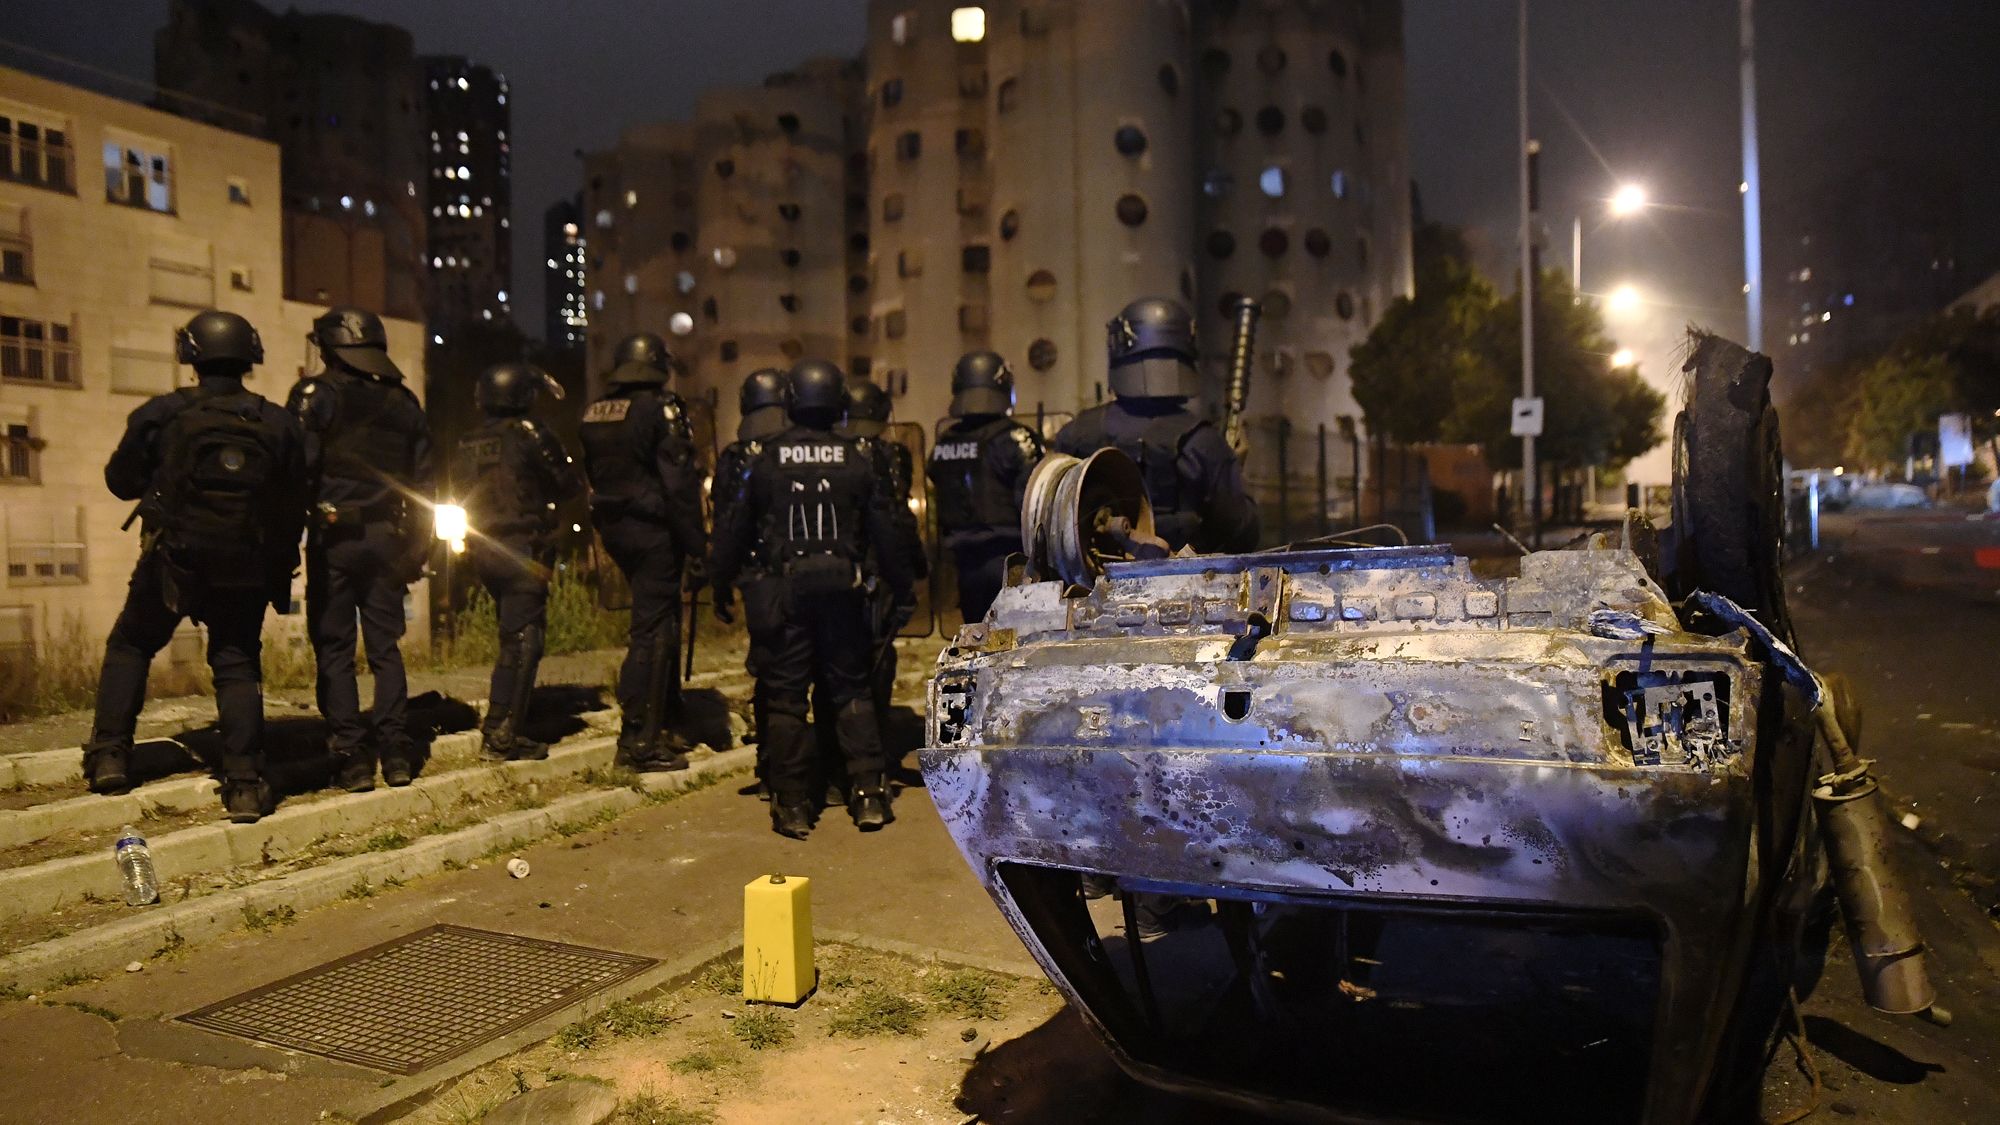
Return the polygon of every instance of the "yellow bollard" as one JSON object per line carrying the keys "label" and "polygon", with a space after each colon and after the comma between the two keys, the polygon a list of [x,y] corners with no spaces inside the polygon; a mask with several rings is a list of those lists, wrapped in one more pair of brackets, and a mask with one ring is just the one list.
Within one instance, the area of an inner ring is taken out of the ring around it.
{"label": "yellow bollard", "polygon": [[759,878],[746,885],[744,896],[744,999],[796,1006],[814,990],[816,979],[813,950],[809,878],[774,875]]}

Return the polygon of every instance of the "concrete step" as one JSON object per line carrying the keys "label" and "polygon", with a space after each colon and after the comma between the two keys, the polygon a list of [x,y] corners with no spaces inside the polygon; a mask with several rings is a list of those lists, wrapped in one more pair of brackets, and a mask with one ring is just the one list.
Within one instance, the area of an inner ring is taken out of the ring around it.
{"label": "concrete step", "polygon": [[[572,777],[611,766],[616,737],[587,731],[553,748],[547,761],[477,765],[422,777],[409,787],[338,796],[283,807],[253,825],[216,823],[170,832],[148,840],[162,888],[186,877],[281,860],[320,839],[342,833],[364,833],[378,825],[447,809],[463,801],[515,787]],[[109,854],[95,851],[0,872],[0,920],[10,920],[55,910],[90,898],[107,899],[123,894],[118,869]],[[120,802],[120,798],[93,797],[81,801]]]}
{"label": "concrete step", "polygon": [[[114,796],[87,794],[12,810],[0,810],[0,849],[19,847],[64,832],[89,832],[110,830],[157,816],[219,809],[216,781],[206,776],[178,776],[142,785],[126,794]],[[479,740],[476,732],[459,732],[437,736],[424,770],[430,775],[476,762]],[[303,762],[305,768],[324,767],[324,760]]]}
{"label": "concrete step", "polygon": [[[740,748],[702,758],[684,772],[640,775],[638,786],[595,789],[562,797],[543,807],[506,813],[453,832],[421,838],[396,849],[351,856],[264,880],[118,916],[115,920],[0,955],[0,986],[31,992],[83,977],[105,974],[158,955],[161,950],[211,939],[284,909],[299,913],[349,897],[357,885],[379,886],[392,880],[406,882],[526,845],[563,829],[638,807],[647,801],[697,788],[754,766],[754,748]],[[571,764],[596,755],[601,743],[608,762],[610,740],[598,739],[561,749]],[[558,755],[552,752],[550,762],[510,764],[483,772],[527,772],[524,767],[553,765]],[[91,861],[112,869],[108,857],[92,856]],[[236,833],[259,826],[234,826]]]}

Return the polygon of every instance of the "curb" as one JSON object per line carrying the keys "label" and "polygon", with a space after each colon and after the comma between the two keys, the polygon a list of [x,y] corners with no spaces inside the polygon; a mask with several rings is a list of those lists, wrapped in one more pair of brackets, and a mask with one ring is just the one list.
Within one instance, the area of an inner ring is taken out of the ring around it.
{"label": "curb", "polygon": [[[459,831],[423,840],[394,851],[353,856],[268,881],[200,897],[37,944],[0,957],[0,980],[30,992],[71,973],[100,974],[155,955],[165,946],[203,941],[243,927],[246,917],[286,908],[301,912],[345,898],[357,885],[394,879],[406,881],[436,873],[450,863],[469,863],[495,850],[532,842],[564,825],[613,811],[622,812],[641,806],[647,798],[629,788],[572,794],[541,808],[505,814]],[[675,793],[752,767],[754,748],[740,748],[700,761],[684,772],[646,776],[650,793]]]}
{"label": "curb", "polygon": [[[243,865],[267,863],[300,850],[324,836],[443,809],[467,797],[487,794],[510,785],[553,780],[610,765],[615,751],[615,736],[599,736],[553,749],[545,761],[507,763],[450,771],[399,789],[380,789],[364,794],[346,794],[275,812],[252,825],[212,824],[176,831],[149,842],[160,885],[164,888],[177,879]],[[106,898],[123,896],[119,869],[103,855],[94,852],[52,860],[0,873],[0,918],[10,919],[55,910],[88,894]]]}
{"label": "curb", "polygon": [[[0,810],[0,848],[23,846],[65,831],[111,830],[155,815],[191,812],[216,803],[217,782],[207,776],[183,776],[152,782],[118,796],[86,794],[16,810]],[[433,743],[428,765],[474,761],[478,744],[476,733],[460,732],[441,736]],[[80,751],[65,750],[45,753],[80,755]]]}

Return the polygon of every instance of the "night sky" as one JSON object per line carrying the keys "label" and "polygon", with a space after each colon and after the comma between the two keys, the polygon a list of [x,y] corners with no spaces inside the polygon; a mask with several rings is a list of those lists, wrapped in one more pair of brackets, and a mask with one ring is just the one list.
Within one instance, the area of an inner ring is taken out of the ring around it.
{"label": "night sky", "polygon": [[[1531,30],[1534,132],[1542,139],[1550,265],[1568,261],[1570,217],[1585,212],[1585,290],[1630,280],[1656,302],[1634,322],[1611,327],[1661,382],[1674,330],[1693,319],[1734,334],[1742,330],[1735,0],[1537,0]],[[863,36],[863,0],[317,0],[313,7],[403,23],[421,52],[462,54],[506,72],[514,90],[516,315],[531,333],[540,325],[541,210],[579,185],[575,150],[604,147],[629,123],[687,115],[700,91],[718,84],[753,83],[812,54],[858,54]],[[2000,267],[2000,4],[1987,0],[1759,0],[1759,55],[1766,212],[1790,193],[1876,159],[1914,159],[1964,187],[1966,284]],[[1428,217],[1470,227],[1489,273],[1507,277],[1513,251],[1514,5],[1508,0],[1408,0],[1405,10],[1413,167]],[[149,80],[152,30],[164,22],[164,0],[12,0],[8,37],[109,70]],[[1625,177],[1644,181],[1660,206],[1633,223],[1606,224],[1598,201]]]}

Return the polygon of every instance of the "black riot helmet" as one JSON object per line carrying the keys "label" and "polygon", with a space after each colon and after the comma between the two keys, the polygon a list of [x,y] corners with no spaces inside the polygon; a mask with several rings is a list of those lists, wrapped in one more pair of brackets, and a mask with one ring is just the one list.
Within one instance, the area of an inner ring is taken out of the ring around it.
{"label": "black riot helmet", "polygon": [[788,422],[788,409],[791,392],[791,383],[788,374],[775,368],[763,368],[752,372],[745,378],[739,393],[740,418],[738,429],[738,440],[748,441],[768,439],[785,429]]}
{"label": "black riot helmet", "polygon": [[354,307],[338,306],[329,309],[314,321],[310,338],[324,356],[347,367],[372,377],[389,381],[400,381],[405,377],[388,355],[386,333],[380,318],[374,314]]}
{"label": "black riot helmet", "polygon": [[841,431],[848,436],[869,438],[878,437],[885,431],[892,412],[892,402],[885,389],[869,380],[856,378],[846,382],[845,389],[846,422]]}
{"label": "black riot helmet", "polygon": [[657,334],[643,332],[629,335],[620,342],[613,356],[613,367],[606,380],[610,384],[665,384],[669,379],[674,359],[663,338]]}
{"label": "black riot helmet", "polygon": [[176,355],[179,362],[194,367],[203,374],[243,375],[252,366],[263,363],[264,353],[259,334],[247,320],[238,314],[209,309],[196,314],[184,327],[176,331]]}
{"label": "black riot helmet", "polygon": [[527,362],[506,362],[490,367],[482,373],[476,386],[475,399],[480,410],[492,418],[525,415],[533,406],[539,392],[546,389],[559,401],[564,395],[561,386],[543,370]]}
{"label": "black riot helmet", "polygon": [[1200,385],[1193,317],[1184,305],[1169,298],[1143,298],[1128,304],[1108,325],[1109,382],[1115,396],[1123,398],[1189,398],[1199,393]]}
{"label": "black riot helmet", "polygon": [[788,405],[788,412],[792,422],[815,429],[830,429],[842,416],[846,399],[845,378],[837,366],[823,360],[809,359],[798,363],[790,370],[791,399]]}
{"label": "black riot helmet", "polygon": [[950,417],[957,418],[1010,414],[1015,402],[1014,373],[1005,360],[995,352],[981,350],[967,353],[958,360],[953,370],[951,384],[952,397],[949,408]]}

